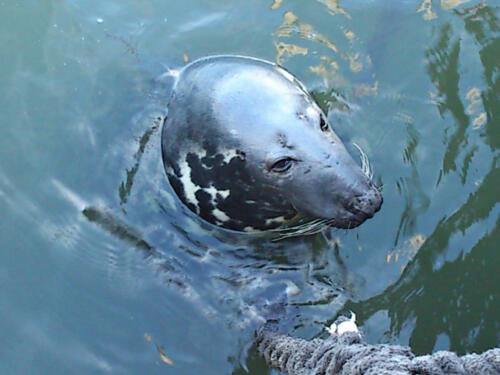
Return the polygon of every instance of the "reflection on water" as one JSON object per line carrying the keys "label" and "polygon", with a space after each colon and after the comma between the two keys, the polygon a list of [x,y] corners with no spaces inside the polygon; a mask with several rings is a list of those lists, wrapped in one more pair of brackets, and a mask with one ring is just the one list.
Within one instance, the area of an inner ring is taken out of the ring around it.
{"label": "reflection on water", "polygon": [[[486,176],[481,186],[457,212],[440,222],[433,233],[429,236],[413,261],[407,266],[400,279],[380,295],[361,302],[348,304],[347,308],[362,312],[361,320],[366,319],[380,310],[388,310],[391,321],[390,335],[397,335],[409,320],[415,319],[415,325],[410,340],[411,347],[419,353],[425,353],[433,350],[439,334],[446,334],[450,341],[450,348],[459,352],[474,351],[482,351],[497,344],[500,325],[497,314],[500,308],[500,278],[496,270],[499,259],[497,240],[500,233],[500,220],[497,194],[495,188],[500,181],[500,170],[497,166]],[[450,242],[459,247],[460,241],[453,237],[477,236],[477,228],[473,228],[475,223],[491,217],[494,221],[493,228],[472,241],[471,249],[462,249],[450,260]]]}
{"label": "reflection on water", "polygon": [[151,136],[157,131],[163,122],[163,117],[157,117],[154,121],[153,125],[148,129],[144,133],[141,137],[139,141],[139,147],[137,151],[134,155],[135,162],[133,166],[129,169],[127,169],[126,176],[127,174],[126,180],[120,184],[119,191],[120,200],[120,204],[123,210],[129,196],[131,192],[134,181],[134,179],[140,165],[141,160]]}
{"label": "reflection on water", "polygon": [[[297,55],[319,55],[319,64],[310,66],[310,70],[327,81],[329,86],[345,86],[348,82],[343,72],[344,67],[356,74],[369,69],[372,64],[370,56],[360,52],[358,47],[357,38],[354,32],[345,25],[339,25],[340,32],[335,33],[335,38],[339,39],[342,49],[325,34],[321,33],[311,24],[302,21],[291,9],[283,13],[283,21],[272,34],[280,42],[274,42],[277,51],[275,59],[277,63],[282,65],[291,58]],[[349,21],[352,17],[340,6],[338,1],[317,0],[326,7],[329,15],[344,15]],[[371,90],[366,89],[373,85],[377,85],[376,81],[372,83],[362,83],[355,88],[360,96],[369,94]],[[292,43],[284,42],[291,40],[296,42]],[[317,56],[311,61],[318,61]]]}
{"label": "reflection on water", "polygon": [[408,118],[407,130],[408,136],[407,146],[404,151],[403,160],[411,168],[411,175],[406,177],[401,177],[396,184],[399,194],[403,195],[405,200],[405,206],[401,216],[401,220],[395,238],[394,246],[398,245],[399,239],[401,234],[407,236],[415,233],[415,225],[418,217],[425,214],[430,204],[430,200],[421,186],[422,182],[417,169],[417,156],[416,152],[420,138],[419,134],[413,125],[411,119]]}
{"label": "reflection on water", "polygon": [[[489,169],[479,182],[473,182],[477,187],[460,207],[448,217],[444,216],[420,249],[414,260],[407,265],[399,280],[379,295],[360,302],[347,304],[348,308],[362,312],[362,319],[366,319],[380,311],[388,311],[390,322],[390,336],[398,335],[410,321],[416,321],[408,342],[418,353],[425,353],[435,349],[444,334],[448,342],[445,346],[462,353],[469,351],[482,351],[498,344],[500,325],[498,314],[500,310],[500,277],[494,270],[499,263],[498,243],[500,232],[500,213],[498,189],[500,178],[498,147],[498,128],[492,131],[494,121],[498,122],[498,115],[500,43],[500,24],[497,14],[491,8],[482,3],[454,13],[464,21],[464,28],[477,43],[472,45],[457,36],[461,33],[453,28],[461,26],[450,22],[440,26],[436,40],[426,54],[428,58],[428,73],[437,91],[436,105],[442,117],[449,113],[453,118],[445,132],[445,150],[438,183],[442,183],[443,176],[453,171],[461,174],[461,184],[470,183],[469,174],[476,174],[474,170],[476,162],[485,163]],[[460,66],[474,65],[474,58],[482,62],[484,91],[479,94],[478,89],[465,87],[466,95],[461,82]],[[489,160],[477,160],[476,151],[482,147],[481,140],[491,147]],[[473,133],[483,129],[478,120],[483,121],[484,115],[478,114],[476,108],[482,105],[488,115],[481,139]],[[405,221],[420,211],[412,207],[404,216]],[[463,100],[464,96],[470,103],[467,112]],[[420,186],[416,180],[410,186]],[[461,169],[456,167],[461,158]],[[412,193],[413,199],[419,195]]]}
{"label": "reflection on water", "polygon": [[[317,0],[275,0],[222,2],[190,0],[182,4],[154,0],[147,5],[132,2],[62,0],[18,6],[11,2],[0,5],[4,28],[0,36],[4,54],[0,93],[0,212],[0,284],[4,292],[0,302],[5,352],[0,353],[0,370],[6,373],[89,373],[98,372],[191,374],[195,372],[269,374],[268,370],[252,345],[253,329],[265,318],[277,319],[282,330],[307,338],[320,336],[339,312],[354,310],[370,341],[409,344],[419,353],[440,349],[477,352],[500,344],[500,282],[498,273],[500,233],[500,131],[498,125],[500,106],[500,35],[499,8],[492,2],[453,0],[423,0],[417,5],[405,2]],[[173,80],[168,70],[181,68],[184,61],[215,53],[239,53],[277,61],[304,82],[356,158],[356,143],[366,152],[375,171],[375,180],[383,186],[384,206],[374,218],[352,231],[332,230],[327,234],[273,243],[267,239],[220,232],[196,219],[175,197],[165,177],[160,154],[160,129]],[[30,18],[29,26],[18,22]]]}

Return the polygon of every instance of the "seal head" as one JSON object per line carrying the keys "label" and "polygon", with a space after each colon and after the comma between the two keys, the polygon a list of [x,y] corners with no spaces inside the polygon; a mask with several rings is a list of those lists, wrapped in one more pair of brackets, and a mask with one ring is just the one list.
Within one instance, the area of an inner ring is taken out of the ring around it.
{"label": "seal head", "polygon": [[235,56],[218,56],[197,60],[184,68],[177,79],[168,107],[168,115],[162,129],[162,152],[165,171],[175,192],[188,208],[208,222],[224,228],[239,231],[265,230],[285,227],[298,216],[316,219],[335,227],[354,228],[378,211],[382,203],[381,193],[351,157],[342,142],[332,129],[323,113],[300,82],[288,72],[272,63],[252,58]]}

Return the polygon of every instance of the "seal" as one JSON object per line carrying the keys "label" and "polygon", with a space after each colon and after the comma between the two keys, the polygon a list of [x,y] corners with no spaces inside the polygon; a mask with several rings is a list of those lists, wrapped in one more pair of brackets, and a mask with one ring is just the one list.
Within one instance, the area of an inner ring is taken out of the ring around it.
{"label": "seal", "polygon": [[[168,113],[162,128],[162,155],[165,170],[173,190],[188,208],[209,223],[234,231],[278,230],[293,227],[296,234],[306,234],[326,225],[341,228],[354,228],[373,216],[382,205],[382,196],[379,190],[355,162],[328,122],[326,116],[308,93],[303,84],[289,72],[271,62],[249,57],[228,55],[202,58],[187,65],[178,75],[168,106]],[[295,227],[299,216],[303,224]]]}

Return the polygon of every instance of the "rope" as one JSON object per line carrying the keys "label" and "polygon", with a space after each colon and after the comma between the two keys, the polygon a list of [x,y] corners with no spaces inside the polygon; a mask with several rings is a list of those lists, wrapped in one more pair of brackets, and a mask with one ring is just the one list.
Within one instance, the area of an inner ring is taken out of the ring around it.
{"label": "rope", "polygon": [[328,329],[330,336],[326,340],[316,339],[309,341],[276,333],[264,328],[257,338],[258,349],[270,367],[291,375],[468,375],[500,375],[500,348],[489,350],[481,354],[469,354],[460,357],[449,351],[440,351],[430,355],[415,356],[408,347],[382,344],[378,345],[370,345],[366,343],[356,327],[354,313],[350,320],[342,316]]}

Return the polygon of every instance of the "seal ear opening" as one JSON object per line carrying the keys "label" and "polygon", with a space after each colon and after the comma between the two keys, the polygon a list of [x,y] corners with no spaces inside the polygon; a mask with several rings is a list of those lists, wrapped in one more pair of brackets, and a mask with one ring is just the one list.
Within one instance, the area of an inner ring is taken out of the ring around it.
{"label": "seal ear opening", "polygon": [[328,131],[329,127],[328,123],[325,120],[323,114],[320,114],[320,127],[321,131],[325,132]]}

